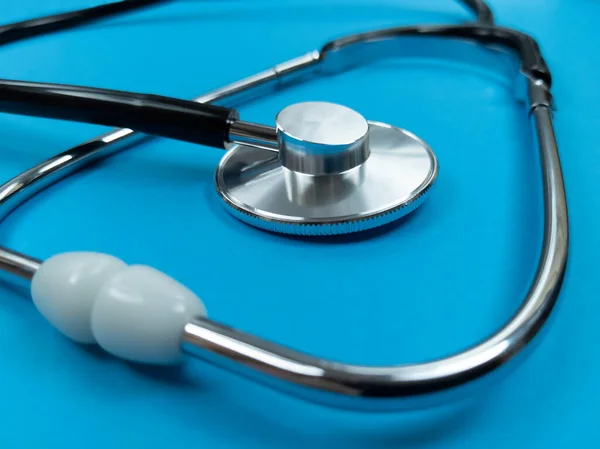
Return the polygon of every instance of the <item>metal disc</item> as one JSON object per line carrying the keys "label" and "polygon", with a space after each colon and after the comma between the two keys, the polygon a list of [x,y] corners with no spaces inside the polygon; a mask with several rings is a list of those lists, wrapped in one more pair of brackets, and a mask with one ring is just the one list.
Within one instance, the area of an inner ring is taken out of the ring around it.
{"label": "metal disc", "polygon": [[438,166],[436,157],[427,144],[409,132],[383,123],[369,122],[369,143],[370,155],[364,163],[344,172],[317,176],[293,171],[282,166],[277,152],[241,145],[234,145],[221,160],[216,173],[216,188],[228,211],[242,221],[267,230],[291,234],[310,235],[329,235],[361,231],[385,224],[404,216],[420,205],[437,176]]}

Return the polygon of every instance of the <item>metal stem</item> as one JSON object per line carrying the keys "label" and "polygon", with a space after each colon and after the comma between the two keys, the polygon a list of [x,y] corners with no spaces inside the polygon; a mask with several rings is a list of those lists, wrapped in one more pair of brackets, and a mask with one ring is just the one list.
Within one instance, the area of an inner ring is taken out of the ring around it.
{"label": "metal stem", "polygon": [[4,271],[26,280],[31,280],[41,264],[41,261],[32,257],[11,250],[6,248],[0,248],[0,270]]}
{"label": "metal stem", "polygon": [[232,143],[241,144],[271,151],[279,151],[279,146],[277,132],[274,127],[238,120],[230,124],[229,133],[229,141]]}

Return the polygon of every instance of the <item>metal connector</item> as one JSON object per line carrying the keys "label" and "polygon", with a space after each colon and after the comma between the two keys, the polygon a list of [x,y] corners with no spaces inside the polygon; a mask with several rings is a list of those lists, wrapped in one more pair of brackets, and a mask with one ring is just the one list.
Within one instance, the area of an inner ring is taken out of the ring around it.
{"label": "metal connector", "polygon": [[235,143],[276,152],[279,151],[279,147],[276,129],[274,127],[237,120],[231,123],[229,130],[229,142]]}

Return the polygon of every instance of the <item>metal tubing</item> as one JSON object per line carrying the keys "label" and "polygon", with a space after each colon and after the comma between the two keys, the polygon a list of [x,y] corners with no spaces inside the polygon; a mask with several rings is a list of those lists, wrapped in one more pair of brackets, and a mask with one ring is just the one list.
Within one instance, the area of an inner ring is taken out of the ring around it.
{"label": "metal tubing", "polygon": [[0,270],[4,271],[23,279],[30,281],[41,265],[41,261],[26,255],[4,248],[0,249]]}
{"label": "metal tubing", "polygon": [[[186,325],[182,338],[182,349],[188,353],[306,399],[337,407],[365,410],[388,411],[434,404],[460,394],[468,386],[475,386],[522,353],[542,328],[556,302],[566,267],[568,243],[568,220],[564,186],[550,109],[545,99],[550,99],[547,82],[533,78],[529,71],[524,79],[529,85],[528,109],[532,118],[540,154],[544,197],[544,235],[538,269],[529,291],[515,315],[500,329],[488,339],[450,357],[412,365],[376,366],[351,365],[318,358],[258,338],[207,319],[194,320]],[[112,153],[112,144],[126,142],[133,133],[129,130],[119,130],[79,146],[41,164],[0,187],[0,208],[6,214],[43,185],[46,180],[54,181],[97,156],[101,157]],[[275,68],[201,97],[197,101],[213,101],[230,100],[239,93],[246,93],[246,88],[258,88],[257,93],[266,86],[276,86],[286,79],[301,80],[308,74],[317,74],[315,61],[327,61],[326,55],[312,53],[295,63],[299,73],[305,74],[300,78],[287,65],[285,78]],[[9,264],[11,251],[2,250],[3,266],[21,267],[25,272],[34,271],[36,265],[17,257]],[[331,48],[332,56],[341,51],[329,66],[325,65],[324,73],[341,68],[339,55],[352,56],[348,49],[338,45]],[[368,42],[370,51],[378,36],[370,32]]]}
{"label": "metal tubing", "polygon": [[[0,222],[29,198],[49,186],[65,178],[82,167],[99,159],[106,158],[131,147],[150,137],[129,129],[117,129],[90,140],[48,159],[13,178],[0,186]],[[195,98],[193,101],[200,103],[214,103],[218,101],[222,104],[229,100],[231,105],[242,101],[252,95],[269,92],[275,89],[278,83],[279,71],[276,67],[249,77]],[[40,260],[18,253],[0,245],[0,269],[22,278],[30,279],[39,266]],[[294,66],[301,68],[313,60],[304,56],[285,63],[287,67]]]}
{"label": "metal tubing", "polygon": [[229,143],[240,144],[266,149],[272,151],[278,151],[279,147],[277,132],[274,127],[237,120],[230,125],[229,132]]}
{"label": "metal tubing", "polygon": [[[387,411],[433,405],[445,401],[449,396],[460,395],[456,388],[484,377],[518,355],[530,342],[543,326],[557,299],[566,267],[568,247],[568,224],[566,199],[557,147],[549,107],[535,106],[531,114],[541,158],[544,190],[545,223],[541,257],[534,281],[520,308],[507,324],[491,337],[475,346],[450,357],[414,365],[378,366],[351,365],[318,358],[266,341],[207,319],[199,319],[187,324],[183,337],[183,347],[186,352],[294,395],[330,406],[363,410]],[[544,84],[537,84],[538,88],[545,89]]]}
{"label": "metal tubing", "polygon": [[118,126],[135,129],[146,134],[180,140],[223,149],[227,138],[231,121],[239,117],[234,109],[208,104],[155,95],[87,87],[0,79],[0,112],[87,123],[108,126]]}

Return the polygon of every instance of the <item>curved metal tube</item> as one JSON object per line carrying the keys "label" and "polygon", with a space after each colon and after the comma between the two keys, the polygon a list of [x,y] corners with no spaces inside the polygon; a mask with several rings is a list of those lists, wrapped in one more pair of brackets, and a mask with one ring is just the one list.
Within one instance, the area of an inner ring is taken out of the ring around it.
{"label": "curved metal tube", "polygon": [[[527,101],[527,109],[532,119],[541,158],[544,198],[544,234],[541,255],[536,276],[521,306],[509,322],[489,338],[466,350],[446,358],[412,365],[380,366],[351,365],[313,357],[258,338],[207,319],[195,320],[186,326],[181,340],[184,351],[303,398],[333,406],[353,409],[386,411],[433,404],[455,394],[462,385],[476,385],[523,351],[542,328],[555,304],[566,268],[568,244],[567,206],[557,146],[552,124],[550,92],[547,82],[515,63],[514,53],[504,53],[466,41],[443,39],[435,45],[419,46],[419,50],[432,50],[446,57],[456,57],[494,67],[511,76],[519,98]],[[396,56],[416,52],[414,36],[405,37],[396,28],[396,32],[369,33],[368,40],[350,39],[347,44],[336,42],[316,51],[200,97],[195,101],[228,103],[264,92],[319,75],[336,73],[354,66],[358,62],[380,57]],[[48,183],[59,179],[94,158],[107,156],[123,148],[134,134],[132,130],[118,130],[74,148],[27,171],[0,187],[0,218]],[[6,265],[9,259],[14,262],[14,252],[0,248],[0,264]],[[406,41],[410,44],[401,51],[392,51],[398,43]],[[361,45],[368,45],[369,51],[361,51]]]}
{"label": "curved metal tube", "polygon": [[566,266],[568,245],[568,226],[565,194],[560,165],[548,107],[540,106],[532,111],[540,145],[544,187],[545,222],[542,252],[536,276],[525,299],[517,312],[502,329],[483,342],[453,356],[421,364],[389,366],[373,366],[351,365],[313,357],[263,340],[209,320],[199,319],[187,325],[183,336],[184,350],[211,362],[236,371],[300,397],[332,406],[354,409],[385,411],[436,405],[464,392],[456,391],[455,387],[466,385],[499,368],[519,354],[533,339],[545,323],[557,299]]}

